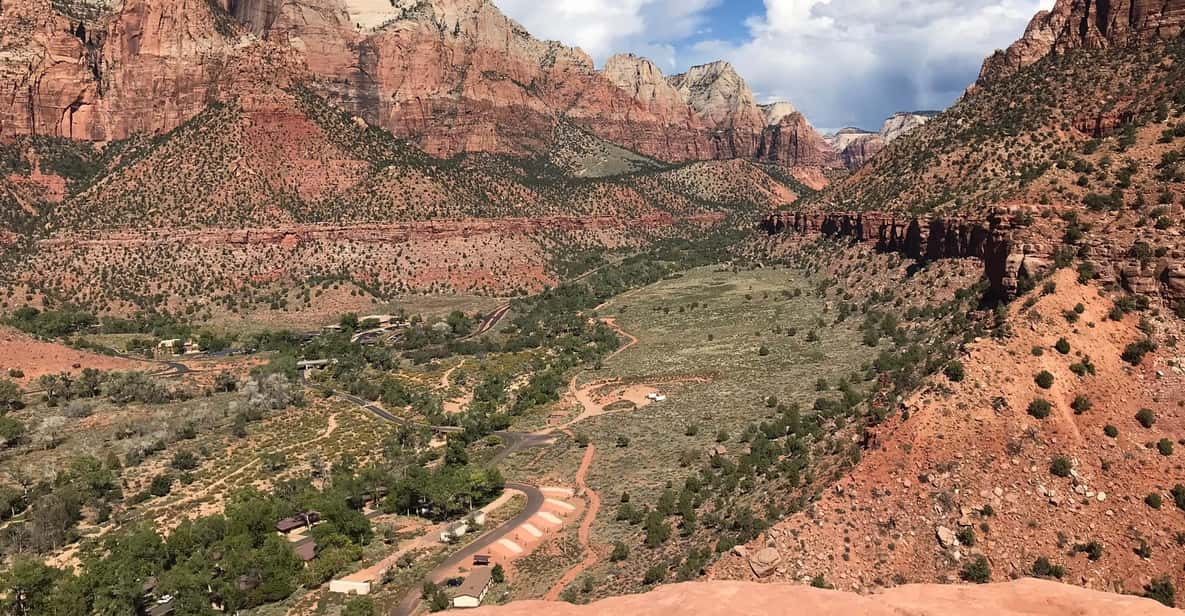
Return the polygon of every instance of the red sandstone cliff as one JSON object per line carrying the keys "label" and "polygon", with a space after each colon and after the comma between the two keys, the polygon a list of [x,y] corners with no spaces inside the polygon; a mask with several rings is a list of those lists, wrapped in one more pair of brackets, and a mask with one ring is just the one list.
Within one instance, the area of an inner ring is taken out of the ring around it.
{"label": "red sandstone cliff", "polygon": [[982,85],[998,80],[1038,61],[1051,53],[1061,53],[1071,49],[1117,47],[1179,37],[1185,32],[1185,0],[1058,0],[1052,10],[1039,12],[1031,22],[1022,38],[1005,50],[998,51],[985,61],[976,85]]}
{"label": "red sandstone cliff", "polygon": [[196,0],[132,0],[107,14],[57,8],[46,0],[14,0],[0,16],[0,139],[35,133],[101,141],[172,130],[211,103],[305,80],[345,109],[440,157],[471,151],[531,155],[548,146],[557,123],[565,120],[642,154],[669,161],[746,158],[800,165],[839,166],[839,157],[799,113],[787,114],[768,125],[746,84],[726,63],[714,63],[668,80],[650,61],[632,56],[615,57],[599,72],[584,51],[536,39],[487,0],[290,0],[227,0],[221,4]]}
{"label": "red sandstone cliff", "polygon": [[[858,213],[782,212],[771,214],[760,225],[769,235],[827,236],[871,244],[878,250],[902,253],[909,258],[926,261],[953,258],[975,258],[981,260],[993,293],[1004,298],[1015,298],[1022,278],[1035,279],[1051,271],[1055,253],[1061,245],[1048,231],[1037,231],[1018,223],[1014,212],[1002,207],[982,217],[919,217],[901,213],[865,212]],[[1132,293],[1161,297],[1171,305],[1185,305],[1185,265],[1180,252],[1169,251],[1157,263],[1142,265],[1112,241],[1102,239],[1079,248],[1096,270],[1095,276],[1104,283],[1116,283]]]}

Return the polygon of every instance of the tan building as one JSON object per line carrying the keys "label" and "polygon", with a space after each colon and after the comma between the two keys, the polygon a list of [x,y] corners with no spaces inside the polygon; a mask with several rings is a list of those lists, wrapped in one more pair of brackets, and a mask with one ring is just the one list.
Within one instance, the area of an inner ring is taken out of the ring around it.
{"label": "tan building", "polygon": [[476,608],[480,606],[491,585],[492,579],[492,570],[488,567],[478,567],[471,572],[458,589],[452,600],[453,608]]}

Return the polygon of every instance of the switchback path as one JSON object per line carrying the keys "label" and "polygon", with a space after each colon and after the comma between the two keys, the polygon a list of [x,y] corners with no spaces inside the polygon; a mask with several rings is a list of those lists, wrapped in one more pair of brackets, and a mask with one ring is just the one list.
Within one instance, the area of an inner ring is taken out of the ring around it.
{"label": "switchback path", "polygon": [[583,561],[570,569],[555,583],[545,596],[543,600],[552,601],[558,600],[563,590],[589,568],[596,564],[600,559],[600,555],[591,542],[591,531],[600,507],[600,496],[586,484],[586,477],[594,458],[596,449],[595,445],[590,443],[587,447],[580,466],[576,474],[575,479],[578,487],[586,496],[588,504],[581,525],[578,530],[578,541],[586,553]]}

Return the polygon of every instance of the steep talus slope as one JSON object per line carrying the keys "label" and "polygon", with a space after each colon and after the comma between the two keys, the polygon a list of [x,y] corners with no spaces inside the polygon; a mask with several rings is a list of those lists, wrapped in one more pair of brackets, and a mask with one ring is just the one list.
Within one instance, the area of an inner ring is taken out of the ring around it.
{"label": "steep talus slope", "polygon": [[866,589],[933,580],[978,582],[1036,575],[1115,592],[1155,594],[1171,604],[1170,588],[1185,585],[1184,533],[1180,454],[1185,429],[1185,366],[1179,352],[1185,306],[1185,243],[1181,197],[1185,174],[1185,41],[1181,37],[1182,3],[1058,1],[1052,12],[1039,15],[1020,43],[988,60],[980,80],[957,105],[892,143],[863,168],[792,211],[770,217],[765,226],[787,246],[821,237],[845,238],[922,261],[979,258],[997,299],[1016,300],[996,307],[992,338],[967,338],[960,357],[901,402],[886,422],[871,421],[860,440],[862,451],[850,473],[808,507],[714,565],[715,576],[747,579],[759,572],[775,580],[824,581],[844,589]]}
{"label": "steep talus slope", "polygon": [[[1179,321],[1147,315],[1109,318],[1114,302],[1123,298],[1077,283],[1073,272],[1062,271],[1045,291],[1033,291],[1032,301],[1016,302],[1009,309],[1010,333],[968,344],[959,360],[964,371],[957,380],[939,375],[902,403],[900,413],[864,434],[865,449],[858,465],[810,507],[772,527],[761,539],[722,560],[713,568],[713,576],[746,579],[753,576],[748,557],[769,546],[781,554],[781,565],[768,576],[772,580],[807,580],[817,576],[845,590],[941,579],[955,580],[968,562],[985,557],[993,580],[1029,575],[1040,557],[1061,568],[1060,577],[1070,583],[1119,592],[1141,593],[1152,580],[1167,577],[1179,589],[1185,581],[1185,524],[1169,490],[1181,482],[1179,452],[1157,450],[1163,438],[1173,445],[1185,432],[1185,371],[1171,354],[1151,354],[1136,368],[1122,358],[1129,345],[1145,337],[1140,328],[1157,328],[1166,338],[1178,334]],[[1156,418],[1145,427],[1136,417],[1146,407]],[[1042,370],[1053,376],[1047,389],[1035,382]],[[1055,473],[1052,466],[1060,458],[1069,467]]]}
{"label": "steep talus slope", "polygon": [[[406,292],[457,292],[510,294],[555,283],[558,263],[580,252],[639,247],[665,237],[698,232],[731,216],[747,217],[788,204],[810,190],[747,161],[709,161],[669,167],[573,128],[550,149],[529,159],[481,153],[440,160],[335,107],[307,89],[296,88],[209,107],[176,130],[153,139],[138,138],[78,152],[65,201],[45,210],[46,229],[16,267],[5,269],[5,283],[100,310],[240,310],[272,303],[320,280],[350,281],[383,298]],[[18,157],[22,181],[32,172]],[[39,144],[51,153],[58,141]]]}
{"label": "steep talus slope", "polygon": [[639,616],[661,616],[692,613],[708,616],[729,616],[791,613],[802,616],[942,616],[955,613],[965,616],[1061,616],[1068,613],[1083,616],[1107,616],[1118,613],[1134,616],[1171,615],[1174,611],[1147,600],[1119,596],[1031,579],[980,587],[962,587],[938,585],[905,586],[870,596],[863,596],[798,586],[724,582],[700,582],[663,586],[642,595],[609,598],[587,605],[573,605],[566,603],[516,602],[503,606],[482,608],[472,612],[478,616],[528,616],[542,612],[557,616],[592,616],[628,613]]}
{"label": "steep talus slope", "polygon": [[[1129,40],[1116,34],[1115,45],[1068,45],[1058,53],[1042,53],[1014,72],[983,78],[959,103],[904,138],[894,140],[887,153],[824,196],[825,201],[854,209],[967,211],[1026,196],[1025,190],[1041,187],[1047,200],[1056,204],[1063,191],[1040,180],[1059,162],[1072,161],[1092,139],[1124,136],[1125,130],[1138,133],[1134,142],[1117,140],[1110,158],[1118,164],[1123,157],[1142,159],[1169,149],[1154,143],[1146,154],[1143,135],[1157,135],[1174,126],[1185,101],[1184,41],[1172,33],[1178,9],[1169,1],[1159,19],[1146,22],[1167,25],[1150,31],[1165,33],[1165,37],[1145,44],[1119,44]],[[1132,186],[1120,186],[1134,200],[1136,189],[1149,194],[1166,183],[1153,177],[1158,170],[1140,165]],[[1059,0],[1053,12],[1085,20],[1080,1]],[[1039,15],[1034,24],[1048,17]]]}

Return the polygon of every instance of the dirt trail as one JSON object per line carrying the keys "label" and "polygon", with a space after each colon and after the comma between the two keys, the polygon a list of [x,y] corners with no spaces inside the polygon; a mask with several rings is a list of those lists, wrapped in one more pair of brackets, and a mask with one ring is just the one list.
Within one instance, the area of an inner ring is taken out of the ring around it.
{"label": "dirt trail", "polygon": [[600,507],[600,496],[586,484],[586,478],[595,455],[595,445],[590,443],[587,447],[580,466],[575,477],[576,484],[586,495],[588,503],[581,525],[578,531],[578,541],[586,553],[583,561],[567,571],[547,593],[543,599],[550,601],[557,601],[564,589],[574,581],[585,571],[600,561],[601,556],[591,543],[591,531]]}
{"label": "dirt trail", "polygon": [[463,360],[458,364],[450,368],[442,375],[440,383],[440,389],[447,390],[451,388],[451,377],[454,372],[465,365],[467,360]]}
{"label": "dirt trail", "polygon": [[615,357],[627,350],[638,344],[638,338],[622,329],[617,323],[615,318],[602,318],[601,321],[610,327],[619,335],[628,339],[628,342],[605,358],[606,361]]}
{"label": "dirt trail", "polygon": [[[592,396],[592,392],[604,386],[620,383],[620,379],[603,380],[590,383],[581,388],[576,385],[580,373],[576,373],[572,378],[569,384],[569,391],[582,410],[578,416],[560,426],[559,429],[565,429],[583,421],[609,413],[605,410],[605,406],[596,402]],[[622,346],[606,357],[605,361],[613,358],[630,349],[638,344],[638,338],[622,329],[613,318],[602,318],[601,321],[610,327],[619,335],[627,339],[627,343]]]}

